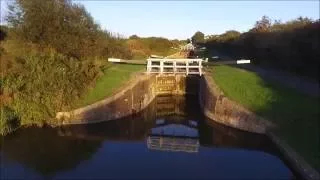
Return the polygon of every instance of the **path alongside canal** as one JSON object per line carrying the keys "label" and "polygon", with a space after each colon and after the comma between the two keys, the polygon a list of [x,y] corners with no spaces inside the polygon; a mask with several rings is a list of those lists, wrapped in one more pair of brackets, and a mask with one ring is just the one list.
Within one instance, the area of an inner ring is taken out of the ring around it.
{"label": "path alongside canal", "polygon": [[103,74],[96,82],[93,88],[91,89],[79,99],[77,103],[77,107],[81,107],[87,105],[92,104],[98,101],[108,97],[120,90],[132,77],[133,74],[137,72],[142,71],[145,67],[144,65],[130,64],[110,64],[108,67],[103,70]]}
{"label": "path alongside canal", "polygon": [[[300,92],[309,95],[316,97],[319,97],[320,91],[320,85],[318,81],[314,80],[308,78],[295,75],[288,72],[286,72],[270,68],[261,67],[251,64],[244,64],[240,65],[236,65],[236,67],[244,69],[249,71],[254,72],[262,78],[266,80],[270,80],[275,82],[280,83],[288,87],[295,89]],[[212,51],[210,56],[219,56],[221,59],[221,61],[226,60],[234,60],[234,58],[220,52],[212,50],[209,51]]]}
{"label": "path alongside canal", "polygon": [[302,94],[294,89],[289,88],[281,84],[269,80],[263,79],[256,73],[234,67],[226,66],[214,66],[209,69],[214,80],[227,97],[241,104],[253,112],[275,123],[279,126],[279,131],[276,133],[284,140],[308,162],[319,170],[320,169],[318,148],[320,144],[318,139],[319,135],[319,98]]}

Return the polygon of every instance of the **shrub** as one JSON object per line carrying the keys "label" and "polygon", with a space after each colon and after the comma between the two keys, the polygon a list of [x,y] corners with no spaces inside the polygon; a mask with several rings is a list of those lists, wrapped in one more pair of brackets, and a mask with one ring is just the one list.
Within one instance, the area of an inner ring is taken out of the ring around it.
{"label": "shrub", "polygon": [[21,57],[21,61],[23,62],[23,70],[18,73],[13,73],[7,76],[7,86],[14,95],[14,97],[11,105],[20,116],[22,124],[43,124],[49,119],[54,117],[56,112],[73,107],[72,106],[74,101],[89,87],[91,83],[99,77],[103,63],[99,63],[100,61],[85,60],[81,61],[53,52],[50,54],[46,54],[40,53]]}
{"label": "shrub", "polygon": [[126,42],[127,47],[131,50],[132,56],[135,59],[142,59],[146,58],[152,54],[158,55],[161,56],[167,56],[174,52],[173,51],[173,47],[178,48],[181,43],[177,40],[172,40],[172,41],[165,38],[157,37],[153,37],[141,38],[137,36],[133,35]]}
{"label": "shrub", "polygon": [[17,128],[20,124],[17,114],[10,108],[9,107],[0,105],[0,113],[1,111],[0,118],[0,135],[5,135],[10,132]]}
{"label": "shrub", "polygon": [[[273,25],[270,19],[265,16],[261,20],[256,22],[255,27],[245,33],[234,33],[230,36],[230,31],[218,36],[212,36],[212,38],[207,41],[207,45],[212,46],[215,48],[238,57],[240,56],[252,59],[255,64],[270,66],[284,70],[293,72],[297,74],[317,78],[318,76],[318,69],[320,65],[319,57],[320,47],[319,41],[320,33],[320,20],[314,21],[310,19],[300,17],[294,20],[283,23],[276,21]],[[228,33],[228,37],[233,37],[231,38],[226,38]]]}
{"label": "shrub", "polygon": [[[1,102],[1,106],[10,107],[14,113],[14,117],[17,116],[21,125],[30,124],[36,124],[41,125],[47,123],[54,118],[56,112],[69,110],[75,106],[75,102],[94,84],[98,77],[103,74],[102,69],[107,63],[107,58],[113,56],[124,58],[131,58],[131,52],[125,44],[125,40],[106,31],[101,30],[98,24],[95,23],[90,15],[82,5],[76,4],[68,0],[15,0],[11,5],[9,9],[9,15],[7,16],[8,26],[6,29],[6,38],[1,43],[1,70],[3,77],[1,77],[4,83],[1,83],[2,89],[1,96],[6,97],[9,101]],[[5,120],[1,130],[7,132],[7,125],[13,117],[6,108],[7,115],[3,117]]]}

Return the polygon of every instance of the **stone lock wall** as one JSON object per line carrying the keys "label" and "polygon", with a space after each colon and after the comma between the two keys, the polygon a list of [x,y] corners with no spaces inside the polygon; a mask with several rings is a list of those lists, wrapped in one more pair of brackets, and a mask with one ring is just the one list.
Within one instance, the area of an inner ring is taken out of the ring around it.
{"label": "stone lock wall", "polygon": [[132,115],[141,111],[147,107],[154,99],[157,95],[170,94],[185,94],[188,90],[192,93],[197,91],[188,88],[188,83],[186,83],[186,79],[187,79],[185,75],[148,75],[144,73],[139,73],[134,76],[131,81],[126,84],[121,91],[103,100],[87,106],[68,112],[58,112],[56,115],[57,123],[54,125],[81,124],[85,124],[94,123],[112,120],[121,118]]}
{"label": "stone lock wall", "polygon": [[239,104],[233,101],[226,97],[218,87],[210,76],[206,75],[203,75],[200,81],[199,98],[199,103],[205,115],[211,119],[217,122],[228,126],[247,131],[257,133],[265,133],[267,129],[276,127],[271,122],[260,117],[251,112]]}
{"label": "stone lock wall", "polygon": [[212,120],[225,125],[246,131],[255,133],[266,134],[271,140],[279,149],[282,154],[283,154],[286,161],[289,162],[290,166],[298,175],[298,179],[319,179],[320,176],[318,172],[314,169],[300,156],[273,132],[277,127],[269,121],[251,112],[239,104],[235,102],[224,96],[223,92],[217,86],[210,75],[203,75],[200,81],[199,90],[199,103],[201,107],[204,114]]}
{"label": "stone lock wall", "polygon": [[135,75],[130,82],[128,82],[124,88],[120,91],[114,95],[105,99],[84,107],[68,112],[59,112],[56,114],[56,118],[58,121],[58,125],[75,124],[83,124],[94,123],[116,119],[132,115],[142,110],[148,106],[156,96],[156,91],[155,87],[156,77],[155,75],[145,75],[144,73],[140,73]]}
{"label": "stone lock wall", "polygon": [[[203,112],[208,118],[224,125],[251,132],[258,133],[267,134],[284,153],[289,162],[293,165],[294,169],[306,179],[319,179],[319,173],[313,169],[301,158],[297,155],[276,136],[272,131],[275,125],[259,116],[256,115],[237,103],[224,96],[222,92],[215,83],[210,75],[196,76],[174,75],[149,75],[142,73],[135,75],[127,85],[120,91],[114,95],[96,103],[68,112],[58,112],[56,115],[57,122],[53,125],[83,124],[94,123],[118,119],[135,114],[143,110],[154,100],[157,95],[170,94],[186,94],[184,93],[198,94],[199,102]],[[160,99],[156,102],[161,109],[162,100],[165,105],[169,98]],[[156,116],[155,109],[144,115]],[[170,108],[176,113],[180,111],[175,107]],[[170,109],[169,104],[163,106]]]}
{"label": "stone lock wall", "polygon": [[260,133],[265,133],[267,128],[275,126],[272,123],[252,113],[238,104],[225,97],[211,78],[210,76],[204,75],[200,77],[198,76],[175,75],[171,74],[159,75],[149,75],[142,73],[140,73],[135,75],[123,88],[122,90],[112,96],[100,101],[82,108],[76,109],[69,112],[58,112],[56,115],[57,123],[59,125],[74,124],[83,124],[94,123],[122,118],[139,112],[146,108],[154,99],[157,95],[173,95],[177,94],[182,95],[187,93],[194,94],[199,94],[199,103],[205,115],[211,119],[228,126],[251,132]]}

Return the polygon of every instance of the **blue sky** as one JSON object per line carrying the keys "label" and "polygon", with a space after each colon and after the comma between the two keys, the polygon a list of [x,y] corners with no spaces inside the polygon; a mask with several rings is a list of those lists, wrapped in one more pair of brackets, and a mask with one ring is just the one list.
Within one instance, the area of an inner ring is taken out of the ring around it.
{"label": "blue sky", "polygon": [[[314,19],[319,19],[319,1],[244,1],[91,1],[77,0],[76,2],[83,4],[97,22],[105,29],[127,36],[134,34],[141,36],[158,36],[170,38],[185,39],[191,37],[195,32],[199,30],[206,34],[219,34],[232,29],[242,32],[246,31],[252,27],[256,21],[264,15],[268,16],[272,19],[279,19],[283,21],[290,20],[299,16],[305,16]],[[1,6],[2,10],[5,7]]]}

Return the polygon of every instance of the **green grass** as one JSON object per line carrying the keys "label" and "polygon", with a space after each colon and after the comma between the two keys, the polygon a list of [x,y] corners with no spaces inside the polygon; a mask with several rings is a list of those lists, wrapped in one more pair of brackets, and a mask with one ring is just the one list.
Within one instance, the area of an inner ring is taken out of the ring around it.
{"label": "green grass", "polygon": [[279,126],[279,130],[277,134],[302,156],[308,162],[320,171],[319,138],[319,98],[315,98],[302,94],[292,89],[285,87],[280,84],[262,80],[259,76],[254,73],[228,66],[214,66],[212,75],[215,81],[224,93],[228,97],[256,113],[272,121]]}
{"label": "green grass", "polygon": [[135,72],[142,70],[146,66],[142,65],[122,64],[112,64],[111,66],[107,67],[104,71],[104,75],[98,79],[94,87],[89,90],[79,101],[78,103],[77,103],[79,107],[91,104],[103,99],[109,96],[117,89],[130,79],[130,76]]}

